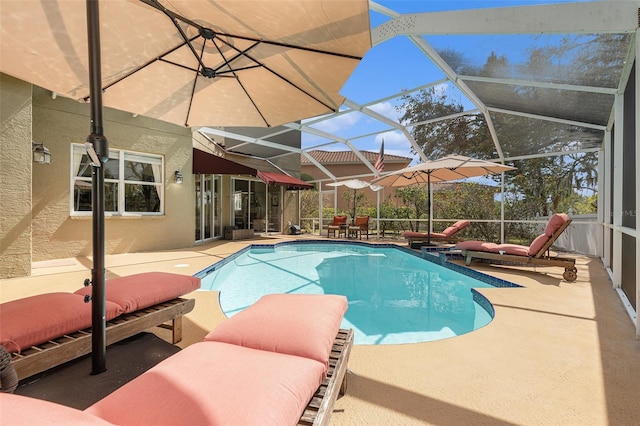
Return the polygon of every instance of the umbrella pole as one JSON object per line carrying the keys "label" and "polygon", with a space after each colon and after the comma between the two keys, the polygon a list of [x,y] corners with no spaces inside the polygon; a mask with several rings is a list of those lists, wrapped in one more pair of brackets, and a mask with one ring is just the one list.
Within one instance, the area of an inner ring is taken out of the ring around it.
{"label": "umbrella pole", "polygon": [[353,210],[352,223],[355,224],[356,206],[356,201],[357,189],[354,188],[354,195]]}
{"label": "umbrella pole", "polygon": [[91,275],[92,291],[92,369],[91,374],[95,375],[106,371],[106,318],[105,307],[106,303],[105,284],[105,260],[104,247],[105,243],[104,220],[104,163],[108,158],[108,142],[103,134],[102,111],[101,70],[99,16],[99,9],[98,0],[86,0],[87,12],[87,24],[89,67],[89,77],[91,108],[91,133],[87,139],[87,150],[94,150],[93,157],[97,155],[98,163],[92,158],[92,214],[93,236],[93,266]]}

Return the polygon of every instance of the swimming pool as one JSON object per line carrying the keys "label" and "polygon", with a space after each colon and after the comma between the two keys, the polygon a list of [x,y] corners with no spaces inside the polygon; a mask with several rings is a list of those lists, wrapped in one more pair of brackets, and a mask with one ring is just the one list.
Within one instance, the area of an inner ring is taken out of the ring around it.
{"label": "swimming pool", "polygon": [[201,289],[220,291],[220,305],[226,316],[232,316],[257,301],[262,295],[275,293],[340,294],[347,296],[349,307],[341,327],[354,329],[355,344],[393,344],[432,341],[461,335],[485,326],[492,320],[493,310],[487,300],[473,289],[495,287],[491,284],[470,277],[425,259],[415,252],[392,244],[376,245],[360,242],[297,241],[266,245],[252,245],[196,274],[202,279]]}

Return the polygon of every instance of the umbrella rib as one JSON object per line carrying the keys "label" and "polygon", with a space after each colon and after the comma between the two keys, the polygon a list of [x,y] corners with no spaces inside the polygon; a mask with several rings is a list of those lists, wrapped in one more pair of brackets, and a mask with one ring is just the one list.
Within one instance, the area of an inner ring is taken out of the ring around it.
{"label": "umbrella rib", "polygon": [[[275,46],[297,49],[314,53],[319,53],[361,61],[362,57],[343,53],[329,51],[296,45],[285,43],[265,40],[253,37],[237,35],[215,31],[217,35],[249,41],[253,41],[257,43],[263,43]],[[173,20],[175,19],[183,22],[200,30],[204,28],[202,25],[196,23],[162,6],[158,0],[138,0],[164,13]]]}
{"label": "umbrella rib", "polygon": [[303,89],[285,77],[281,75],[264,64],[247,54],[245,56],[250,59],[254,62],[258,64],[266,70],[270,72],[274,75],[290,85],[296,89],[322,105],[333,112],[337,112],[337,108],[334,107],[328,104],[314,95]]}
{"label": "umbrella rib", "polygon": [[[125,74],[120,77],[114,81],[102,87],[102,91],[105,91],[116,84],[141,70],[158,61],[161,61],[184,67],[183,65],[177,64],[162,58],[168,55],[184,46],[187,43],[182,43],[161,54],[145,63]],[[84,103],[90,99],[90,95],[83,98]],[[200,36],[198,35],[191,38],[190,41],[196,40],[195,39]]]}
{"label": "umbrella rib", "polygon": [[[185,118],[185,127],[189,127],[188,124],[190,114],[193,103],[194,96],[196,89],[198,77],[199,74],[197,70],[195,73],[195,77],[193,83],[191,95],[189,99],[189,103]],[[198,56],[195,52],[195,50],[193,51],[201,65],[202,64],[201,60],[201,56],[203,55],[205,48],[206,41],[202,45],[200,54],[199,58]]]}
{"label": "umbrella rib", "polygon": [[[193,39],[189,40],[189,38],[182,29],[177,21],[180,20],[201,30],[203,27],[198,25],[191,21],[185,19],[179,15],[167,9],[163,6],[156,0],[139,0],[155,8],[165,14],[171,21],[180,34],[182,38],[191,51],[193,55],[200,65],[203,70],[206,68],[204,64],[195,49],[191,43]],[[201,34],[203,33],[200,31],[198,32]]]}
{"label": "umbrella rib", "polygon": [[[330,110],[335,112],[336,110],[333,106],[329,105],[317,97],[305,90],[270,68],[250,55],[248,51],[254,48],[261,43],[266,43],[263,41],[257,41],[248,48],[241,51],[233,45],[217,37],[220,41],[238,53],[234,58],[227,62],[225,58],[225,63],[235,75],[235,71],[240,71],[240,69],[235,70],[231,67],[230,63],[239,57],[243,56],[259,66],[270,72],[296,89],[325,107]],[[214,43],[220,54],[224,58],[218,46]],[[246,96],[249,96],[248,92]],[[251,40],[246,38],[244,39]]]}

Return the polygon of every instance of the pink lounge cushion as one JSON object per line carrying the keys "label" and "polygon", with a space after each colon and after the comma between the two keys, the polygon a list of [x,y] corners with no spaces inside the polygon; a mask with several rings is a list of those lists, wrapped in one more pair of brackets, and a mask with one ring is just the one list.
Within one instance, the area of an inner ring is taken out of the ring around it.
{"label": "pink lounge cushion", "polygon": [[[83,295],[70,293],[46,293],[0,304],[0,343],[9,351],[18,351],[76,331],[90,327],[92,322],[91,303],[85,303]],[[121,307],[117,304],[106,301],[106,319],[111,320],[122,313]]]}
{"label": "pink lounge cushion", "polygon": [[107,426],[112,424],[98,417],[80,410],[51,402],[30,397],[7,393],[0,393],[0,424],[7,425],[23,425],[27,426],[43,424],[58,426],[79,425],[98,425]]}
{"label": "pink lounge cushion", "polygon": [[347,300],[345,296],[330,295],[281,294],[265,295],[253,305],[221,323],[205,337],[205,341],[216,341],[263,350],[310,358],[327,365],[332,346],[347,308]]}
{"label": "pink lounge cushion", "polygon": [[490,248],[489,252],[495,253],[499,253],[511,255],[522,256],[527,256],[529,251],[529,247],[515,244],[497,244]]}
{"label": "pink lounge cushion", "polygon": [[456,249],[464,250],[477,251],[485,251],[490,252],[494,251],[498,244],[488,242],[480,241],[471,240],[467,241],[463,241],[456,244]]}
{"label": "pink lounge cushion", "polygon": [[540,235],[534,239],[534,240],[529,247],[528,251],[528,255],[530,256],[534,256],[543,248],[545,244],[549,241],[550,237],[546,233]]}
{"label": "pink lounge cushion", "polygon": [[427,237],[427,233],[411,231],[403,231],[401,235],[406,238],[420,238],[424,237],[425,238]]}
{"label": "pink lounge cushion", "polygon": [[[402,233],[402,236],[408,239],[426,238],[428,237],[428,233],[417,232],[413,231],[406,231]],[[445,238],[448,236],[443,233],[432,233],[431,232],[430,237],[436,239],[441,238]]]}
{"label": "pink lounge cushion", "polygon": [[465,220],[461,220],[446,228],[442,233],[446,236],[450,236],[455,233],[463,229],[469,225],[471,221]]}
{"label": "pink lounge cushion", "polygon": [[569,218],[567,214],[562,213],[560,214],[554,214],[549,220],[545,228],[544,234],[550,237],[566,222]]}
{"label": "pink lounge cushion", "polygon": [[78,425],[99,425],[106,426],[112,424],[89,413],[62,405],[47,401],[29,397],[6,393],[0,393],[0,424],[7,425],[22,425],[27,426],[44,424],[49,425],[61,426]]}
{"label": "pink lounge cushion", "polygon": [[258,350],[216,342],[201,342],[190,346],[163,361],[148,371],[88,408],[86,412],[120,425],[282,425],[296,425],[305,407],[324,378],[324,365],[311,359]]}
{"label": "pink lounge cushion", "polygon": [[[106,299],[120,305],[125,313],[131,312],[173,299],[196,290],[200,288],[200,279],[192,276],[160,272],[148,272],[106,280]],[[80,295],[91,294],[91,286],[79,289],[75,293]]]}

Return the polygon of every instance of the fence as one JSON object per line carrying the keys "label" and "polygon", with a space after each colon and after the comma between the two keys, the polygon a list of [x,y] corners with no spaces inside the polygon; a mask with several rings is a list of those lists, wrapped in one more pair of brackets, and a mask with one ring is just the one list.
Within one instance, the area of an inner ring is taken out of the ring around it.
{"label": "fence", "polygon": [[[602,227],[597,221],[597,215],[577,215],[571,216],[572,220],[571,224],[556,241],[555,246],[561,249],[591,256],[599,256],[603,251]],[[381,229],[378,237],[401,238],[401,233],[410,228],[409,222],[417,222],[415,219],[380,218],[380,225],[378,229],[377,217],[370,217],[370,223],[371,235],[375,236],[376,230]],[[548,218],[541,217],[534,220],[505,221],[505,226],[512,225],[520,230],[518,235],[522,234],[522,228],[529,228],[527,232],[516,241],[514,236],[505,235],[505,240],[509,242],[517,242],[525,245],[529,243],[543,231]],[[306,232],[316,235],[322,235],[332,218],[324,218],[320,229],[319,218],[315,218],[301,218],[301,226]],[[492,240],[499,241],[500,229],[500,220],[472,220],[471,230],[474,224],[490,224],[493,230],[486,231],[495,235]],[[433,227],[436,232],[440,231],[458,219],[433,219]],[[428,221],[420,218],[421,228],[426,231]],[[469,238],[482,238],[472,233],[464,235]]]}

